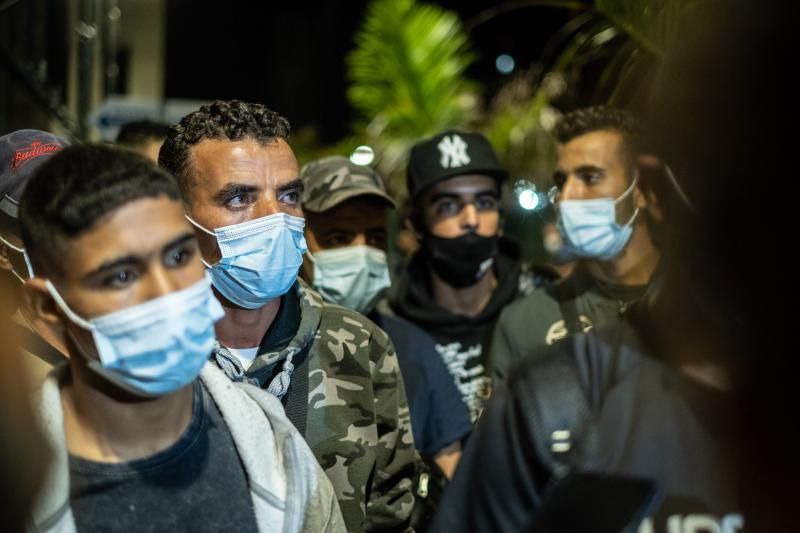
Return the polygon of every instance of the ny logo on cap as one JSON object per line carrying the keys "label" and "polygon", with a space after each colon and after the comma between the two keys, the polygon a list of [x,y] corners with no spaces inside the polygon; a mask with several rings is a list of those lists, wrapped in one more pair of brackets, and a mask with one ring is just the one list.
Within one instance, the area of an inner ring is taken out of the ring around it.
{"label": "ny logo on cap", "polygon": [[441,140],[437,146],[441,154],[440,163],[443,168],[457,168],[469,164],[471,160],[467,152],[468,145],[460,136],[455,134],[448,137],[446,136]]}

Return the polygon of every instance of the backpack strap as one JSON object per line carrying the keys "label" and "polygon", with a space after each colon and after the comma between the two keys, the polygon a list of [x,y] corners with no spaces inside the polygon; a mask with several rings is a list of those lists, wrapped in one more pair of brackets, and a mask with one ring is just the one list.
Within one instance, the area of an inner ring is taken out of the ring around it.
{"label": "backpack strap", "polygon": [[558,303],[560,312],[563,319],[567,335],[572,335],[584,332],[583,326],[580,321],[580,316],[577,307],[577,299],[582,295],[589,291],[593,285],[591,278],[585,270],[584,266],[578,265],[573,273],[566,278],[558,280],[545,286],[547,293]]}
{"label": "backpack strap", "polygon": [[17,329],[19,333],[21,347],[38,358],[52,366],[56,366],[64,362],[68,361],[68,358],[52,346],[32,330],[20,325]]}
{"label": "backpack strap", "polygon": [[531,431],[536,454],[550,476],[550,484],[566,476],[571,470],[588,466],[594,463],[597,447],[597,432],[590,406],[578,374],[572,350],[581,348],[584,342],[580,334],[570,342],[559,342],[552,346],[552,356],[539,360],[527,367],[524,378],[517,383],[524,383],[526,390],[515,391]]}
{"label": "backpack strap", "polygon": [[561,314],[563,318],[566,331],[568,336],[571,335],[584,332],[583,327],[580,321],[580,316],[577,307],[577,300],[573,298],[569,299],[561,300],[558,302]]}

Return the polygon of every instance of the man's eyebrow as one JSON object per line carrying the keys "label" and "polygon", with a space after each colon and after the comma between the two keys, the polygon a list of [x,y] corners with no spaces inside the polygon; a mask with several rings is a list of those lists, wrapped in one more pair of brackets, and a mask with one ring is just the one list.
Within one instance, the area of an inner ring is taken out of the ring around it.
{"label": "man's eyebrow", "polygon": [[[460,200],[463,195],[461,194],[449,192],[441,192],[433,194],[429,200],[429,203],[434,203],[442,199]],[[472,193],[472,196],[478,197],[483,196],[489,195],[493,197],[499,197],[499,192],[495,189],[484,189]]]}
{"label": "man's eyebrow", "polygon": [[286,192],[292,190],[302,193],[304,189],[303,182],[299,178],[278,187],[277,192],[280,193]]}
{"label": "man's eyebrow", "polygon": [[592,165],[586,164],[588,165],[581,165],[575,169],[575,173],[598,172],[605,172],[605,169],[603,167]]}
{"label": "man's eyebrow", "polygon": [[162,247],[162,253],[182,245],[197,238],[194,233],[188,232],[179,236],[168,243]]}
{"label": "man's eyebrow", "polygon": [[[107,260],[84,276],[84,279],[88,279],[116,269],[123,266],[138,264],[146,260],[142,255],[130,254],[119,258]],[[162,253],[170,249],[191,241],[197,238],[192,232],[187,232],[174,239],[162,247]]]}
{"label": "man's eyebrow", "polygon": [[428,203],[434,203],[442,199],[449,199],[456,200],[460,199],[460,195],[455,193],[447,192],[438,192],[440,193],[435,193],[429,198]]}
{"label": "man's eyebrow", "polygon": [[86,274],[83,278],[88,279],[116,269],[122,266],[139,264],[142,260],[142,257],[137,255],[133,254],[110,260],[104,262],[99,266]]}
{"label": "man's eyebrow", "polygon": [[226,201],[232,196],[239,194],[256,192],[258,188],[252,185],[234,182],[228,182],[218,191],[214,194],[214,199],[218,201]]}

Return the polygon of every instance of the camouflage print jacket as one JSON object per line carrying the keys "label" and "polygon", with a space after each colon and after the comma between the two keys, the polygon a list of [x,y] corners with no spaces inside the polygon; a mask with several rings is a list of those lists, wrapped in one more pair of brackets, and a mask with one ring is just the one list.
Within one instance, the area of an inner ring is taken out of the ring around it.
{"label": "camouflage print jacket", "polygon": [[[287,347],[272,352],[262,344],[257,357],[246,373],[224,347],[215,351],[215,358],[220,367],[234,380],[256,381],[262,388],[268,386],[291,352],[294,368],[289,389],[284,398],[287,414],[303,435],[334,487],[348,531],[407,531],[413,505],[412,481],[416,466],[409,410],[394,348],[385,333],[364,316],[339,306],[323,302],[321,296],[299,280],[285,298],[296,295],[299,306],[299,324]],[[293,302],[284,300],[282,306],[290,307]]]}

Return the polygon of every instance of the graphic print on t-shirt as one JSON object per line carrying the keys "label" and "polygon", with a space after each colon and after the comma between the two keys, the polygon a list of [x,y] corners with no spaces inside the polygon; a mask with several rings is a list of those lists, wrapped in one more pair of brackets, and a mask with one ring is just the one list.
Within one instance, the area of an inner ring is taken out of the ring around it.
{"label": "graphic print on t-shirt", "polygon": [[446,344],[436,344],[435,348],[442,358],[454,380],[464,402],[467,406],[470,414],[470,420],[474,423],[478,418],[489,395],[491,387],[490,379],[482,362],[482,344],[476,344],[463,348],[459,341]]}

